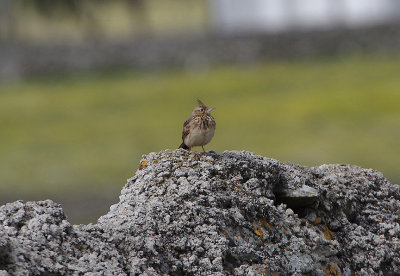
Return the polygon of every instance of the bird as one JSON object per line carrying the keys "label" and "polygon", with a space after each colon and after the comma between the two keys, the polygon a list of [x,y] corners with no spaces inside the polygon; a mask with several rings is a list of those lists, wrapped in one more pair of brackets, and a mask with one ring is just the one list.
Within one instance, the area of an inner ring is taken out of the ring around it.
{"label": "bird", "polygon": [[215,119],[211,116],[210,112],[216,108],[208,108],[204,103],[198,100],[198,106],[194,108],[189,118],[186,119],[183,125],[182,138],[182,143],[179,148],[182,148],[190,151],[192,147],[201,146],[205,155],[204,145],[209,143],[213,137],[216,129],[216,124]]}

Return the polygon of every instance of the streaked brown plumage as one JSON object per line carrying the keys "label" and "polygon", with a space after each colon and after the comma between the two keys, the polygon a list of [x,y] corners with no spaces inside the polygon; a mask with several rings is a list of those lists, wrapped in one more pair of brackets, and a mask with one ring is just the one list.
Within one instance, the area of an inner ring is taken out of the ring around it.
{"label": "streaked brown plumage", "polygon": [[216,127],[215,119],[209,114],[215,108],[208,108],[205,104],[198,100],[198,105],[193,111],[190,117],[184,122],[182,134],[182,139],[183,141],[179,148],[191,150],[192,147],[197,146],[201,146],[205,153],[204,145],[208,144],[211,140],[213,138]]}

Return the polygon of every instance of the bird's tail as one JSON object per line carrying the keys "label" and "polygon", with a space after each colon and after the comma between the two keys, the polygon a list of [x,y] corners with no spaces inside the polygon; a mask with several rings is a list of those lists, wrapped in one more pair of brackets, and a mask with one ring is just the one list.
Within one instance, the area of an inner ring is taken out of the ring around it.
{"label": "bird's tail", "polygon": [[189,148],[183,141],[182,144],[178,147],[186,150],[189,150]]}

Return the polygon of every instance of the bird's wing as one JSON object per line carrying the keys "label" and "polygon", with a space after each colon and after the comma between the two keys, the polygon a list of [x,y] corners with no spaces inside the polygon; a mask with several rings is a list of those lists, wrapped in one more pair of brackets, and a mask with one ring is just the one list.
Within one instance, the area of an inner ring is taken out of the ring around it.
{"label": "bird's wing", "polygon": [[192,118],[192,116],[190,116],[190,117],[186,119],[183,125],[182,138],[183,141],[186,138],[190,131],[190,126],[189,124]]}

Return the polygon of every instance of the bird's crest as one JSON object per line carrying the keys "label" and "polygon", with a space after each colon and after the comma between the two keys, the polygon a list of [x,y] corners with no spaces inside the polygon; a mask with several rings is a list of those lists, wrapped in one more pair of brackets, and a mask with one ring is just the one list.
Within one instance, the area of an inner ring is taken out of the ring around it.
{"label": "bird's crest", "polygon": [[202,101],[198,99],[197,102],[198,100],[198,105],[201,106],[207,107],[206,106]]}

